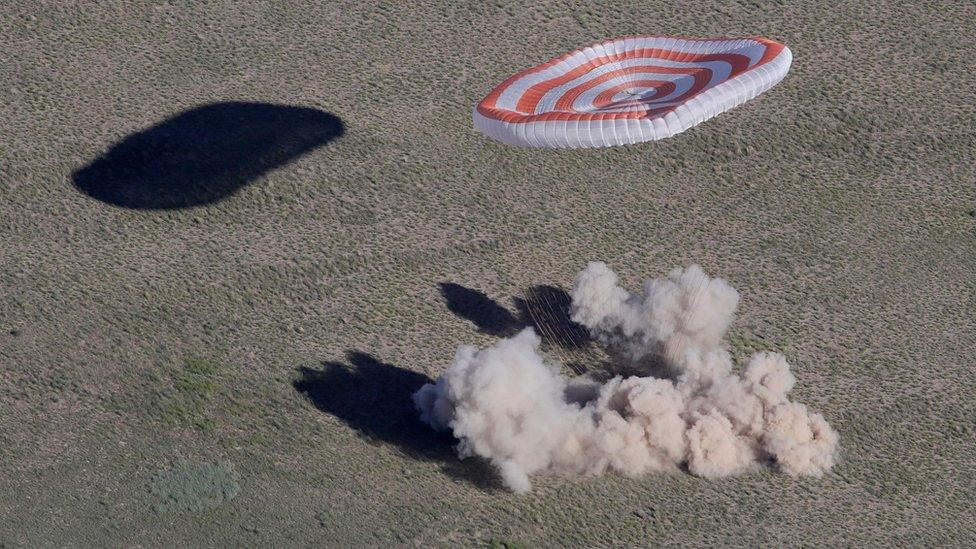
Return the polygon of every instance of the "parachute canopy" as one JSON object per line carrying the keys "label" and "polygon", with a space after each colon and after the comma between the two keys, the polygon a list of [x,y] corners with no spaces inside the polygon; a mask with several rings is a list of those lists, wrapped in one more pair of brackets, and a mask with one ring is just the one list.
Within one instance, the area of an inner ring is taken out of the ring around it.
{"label": "parachute canopy", "polygon": [[761,37],[704,39],[662,36],[634,36],[604,42],[572,52],[514,75],[493,89],[475,108],[473,115],[475,128],[496,140],[519,146],[561,148],[594,147],[637,143],[670,137],[755,97],[784,78],[792,61],[791,51],[782,44]]}

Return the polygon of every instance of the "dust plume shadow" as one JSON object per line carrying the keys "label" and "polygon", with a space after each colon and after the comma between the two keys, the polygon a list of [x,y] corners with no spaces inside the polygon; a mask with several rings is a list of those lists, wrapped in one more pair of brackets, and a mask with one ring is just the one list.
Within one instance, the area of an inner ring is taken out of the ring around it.
{"label": "dust plume shadow", "polygon": [[517,313],[513,314],[509,309],[480,291],[457,284],[440,282],[441,293],[449,310],[456,315],[470,321],[483,333],[499,337],[509,337],[526,327],[533,327],[545,345],[575,351],[586,351],[593,341],[585,328],[571,320],[571,297],[564,289],[549,285],[536,285],[526,290],[523,296],[512,298]]}
{"label": "dust plume shadow", "polygon": [[457,441],[452,435],[434,431],[420,421],[411,397],[421,386],[432,381],[428,376],[381,361],[366,353],[349,351],[344,362],[323,362],[321,369],[303,367],[299,369],[299,377],[293,383],[295,390],[303,395],[319,410],[340,419],[369,441],[394,445],[406,455],[414,459],[441,463],[444,471],[453,477],[473,483],[483,489],[492,490],[500,487],[495,474],[485,461],[474,458],[459,460],[453,448]]}
{"label": "dust plume shadow", "polygon": [[246,102],[224,102],[205,105],[182,112],[158,124],[127,137],[89,164],[73,173],[73,184],[82,192],[103,202],[131,209],[178,209],[214,203],[231,195],[249,182],[344,134],[344,125],[337,116],[313,108]]}
{"label": "dust plume shadow", "polygon": [[483,292],[454,283],[440,283],[440,290],[448,308],[454,314],[470,321],[483,333],[499,337],[510,337],[526,325],[502,305],[488,297]]}

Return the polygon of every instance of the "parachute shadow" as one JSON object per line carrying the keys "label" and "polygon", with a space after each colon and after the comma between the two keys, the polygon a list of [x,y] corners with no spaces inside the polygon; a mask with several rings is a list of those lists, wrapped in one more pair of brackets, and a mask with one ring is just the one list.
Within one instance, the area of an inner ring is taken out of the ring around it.
{"label": "parachute shadow", "polygon": [[224,199],[255,179],[341,136],[345,127],[338,117],[314,108],[246,102],[224,102],[205,105],[182,112],[156,125],[127,137],[86,166],[73,173],[73,183],[79,191],[105,203],[132,209],[176,209],[205,205]]}
{"label": "parachute shadow", "polygon": [[475,458],[459,460],[452,447],[458,442],[451,434],[437,432],[421,422],[410,396],[422,386],[433,381],[428,376],[383,362],[368,354],[355,351],[347,351],[346,362],[323,362],[321,369],[302,367],[298,370],[299,376],[293,383],[294,389],[305,396],[317,409],[339,419],[357,431],[365,439],[371,442],[394,445],[407,456],[420,461],[440,462],[444,472],[457,479],[469,482],[484,490],[492,491],[500,488],[495,472],[485,461]]}

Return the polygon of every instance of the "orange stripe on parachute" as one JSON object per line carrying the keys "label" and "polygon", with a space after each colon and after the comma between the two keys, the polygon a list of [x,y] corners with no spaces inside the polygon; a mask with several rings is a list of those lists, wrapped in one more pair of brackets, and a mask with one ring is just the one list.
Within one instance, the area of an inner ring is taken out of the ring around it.
{"label": "orange stripe on parachute", "polygon": [[[501,121],[513,123],[526,123],[555,120],[592,120],[637,119],[677,108],[673,107],[643,111],[616,113],[549,112],[534,114],[534,110],[547,91],[581,76],[596,67],[615,61],[638,58],[657,58],[690,62],[724,61],[730,63],[732,70],[728,77],[730,79],[746,71],[760,66],[774,59],[785,47],[781,43],[759,37],[739,38],[717,38],[703,39],[679,37],[667,37],[699,42],[716,42],[734,40],[750,40],[764,46],[763,57],[751,68],[748,57],[737,54],[706,54],[686,53],[658,48],[645,48],[632,50],[619,54],[606,55],[586,63],[567,73],[534,85],[520,97],[515,111],[497,107],[497,100],[507,88],[521,78],[547,69],[578,54],[580,50],[568,53],[541,65],[527,69],[511,76],[490,92],[477,106],[477,111],[484,116]],[[597,44],[590,47],[609,47],[627,40],[662,38],[658,36],[632,36]],[[695,93],[701,91],[696,77]],[[687,93],[682,96],[690,98],[694,95]],[[702,67],[698,71],[708,71]]]}

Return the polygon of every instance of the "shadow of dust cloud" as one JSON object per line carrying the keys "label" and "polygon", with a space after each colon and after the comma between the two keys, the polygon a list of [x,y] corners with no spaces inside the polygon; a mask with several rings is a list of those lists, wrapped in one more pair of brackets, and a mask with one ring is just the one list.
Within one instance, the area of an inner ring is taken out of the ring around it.
{"label": "shadow of dust cloud", "polygon": [[448,282],[443,282],[439,284],[441,294],[451,312],[474,323],[480,332],[498,337],[512,337],[524,328],[532,327],[548,347],[558,347],[569,350],[584,351],[591,345],[592,339],[586,329],[571,319],[572,297],[562,288],[549,285],[537,285],[527,289],[522,297],[512,298],[518,313],[514,314],[505,307],[479,290]]}
{"label": "shadow of dust cloud", "polygon": [[214,203],[231,195],[251,181],[342,135],[344,128],[342,121],[334,115],[312,108],[245,102],[225,102],[205,105],[186,111],[125,139],[108,150],[105,154],[73,174],[74,185],[82,192],[105,203],[132,209],[178,209]]}
{"label": "shadow of dust cloud", "polygon": [[338,418],[355,429],[366,438],[396,445],[412,456],[427,456],[441,454],[440,458],[450,456],[450,444],[440,444],[434,432],[421,423],[411,397],[413,393],[432,380],[423,374],[382,362],[368,354],[353,351],[347,353],[348,364],[340,362],[324,362],[321,371],[302,367],[299,371],[301,377],[293,382],[295,390],[303,394],[320,410]]}
{"label": "shadow of dust cloud", "polygon": [[426,375],[384,362],[366,353],[351,350],[346,353],[346,362],[323,362],[320,370],[301,366],[293,383],[294,390],[306,397],[317,409],[338,419],[357,431],[363,439],[373,444],[389,444],[397,448],[402,454],[419,461],[439,463],[445,473],[457,479],[469,482],[483,490],[494,491],[500,486],[493,468],[485,461],[478,458],[459,460],[454,450],[457,440],[448,432],[437,432],[422,422],[411,397],[423,384],[435,382]]}

